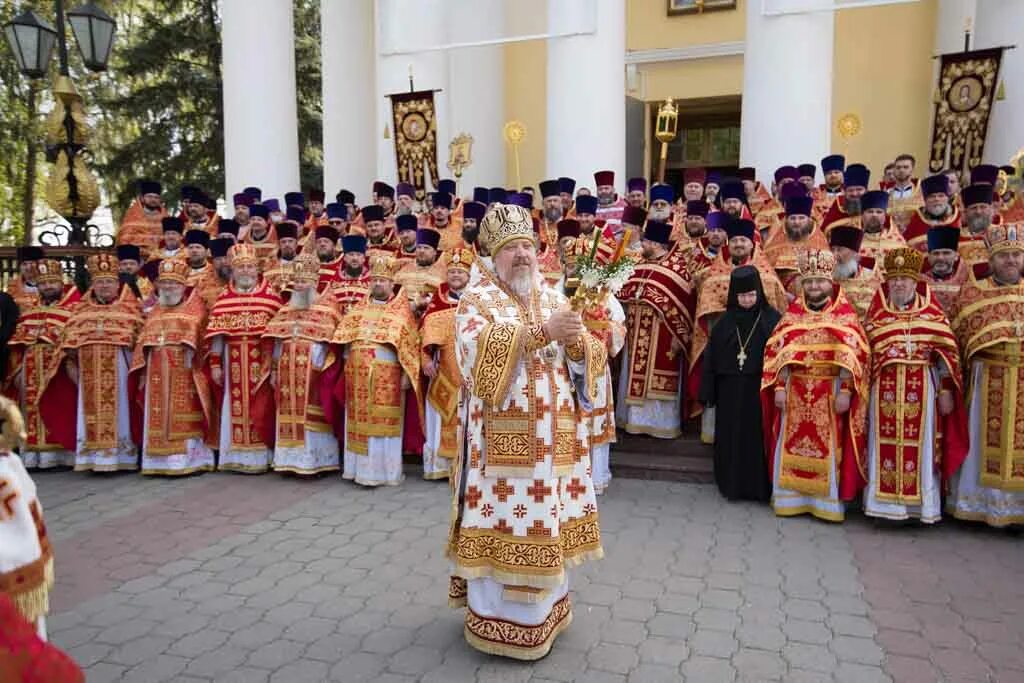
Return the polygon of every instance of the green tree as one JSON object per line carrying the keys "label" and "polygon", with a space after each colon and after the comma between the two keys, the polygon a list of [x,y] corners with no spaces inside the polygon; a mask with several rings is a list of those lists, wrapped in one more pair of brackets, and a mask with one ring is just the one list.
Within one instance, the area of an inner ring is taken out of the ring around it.
{"label": "green tree", "polygon": [[294,0],[294,20],[298,130],[300,161],[300,179],[303,189],[322,188],[322,168],[323,162],[322,139],[322,90],[320,0]]}
{"label": "green tree", "polygon": [[136,195],[135,180],[146,176],[162,181],[168,200],[175,199],[179,185],[194,184],[212,191],[223,186],[224,179],[220,20],[217,0],[137,0],[121,8],[119,26],[124,26],[114,47],[111,69],[111,83],[107,88],[97,89],[89,100],[99,121],[96,147],[97,171],[107,191],[108,200],[117,211],[123,211]]}

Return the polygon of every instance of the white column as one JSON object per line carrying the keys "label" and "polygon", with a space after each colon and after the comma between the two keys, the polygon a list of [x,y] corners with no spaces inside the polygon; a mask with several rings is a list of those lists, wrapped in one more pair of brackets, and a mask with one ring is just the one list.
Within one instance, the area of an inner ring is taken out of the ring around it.
{"label": "white column", "polygon": [[374,16],[374,0],[321,0],[321,42],[323,109],[323,160],[324,186],[329,202],[342,187],[356,193],[358,202],[369,201],[370,184],[376,175],[377,161],[377,141],[384,131],[376,126],[375,108],[377,93],[375,85]]}
{"label": "white column", "polygon": [[[829,11],[771,16],[762,16],[760,1],[750,0],[746,4],[746,36],[741,123],[741,165],[756,167],[759,181],[770,184],[774,170],[781,165],[815,162],[831,152],[832,113],[831,109],[834,30],[834,13]],[[825,7],[832,7],[831,0],[818,0]]]}
{"label": "white column", "polygon": [[[473,186],[491,187],[505,184],[506,144],[503,137],[505,94],[503,47],[499,45],[452,50],[449,55],[450,120],[449,129],[452,137],[464,131],[473,137],[473,164],[465,170],[459,184],[459,193],[464,196],[470,194]],[[484,26],[491,32],[501,33],[505,10],[503,0],[475,0],[460,11],[451,11],[448,23],[448,42],[464,42],[474,40]],[[447,140],[438,140],[442,165],[447,162]],[[442,174],[446,177],[455,177],[445,168]]]}
{"label": "white column", "polygon": [[593,172],[610,168],[616,173],[616,184],[621,194],[624,190],[625,154],[625,0],[559,0],[548,4],[548,30],[593,30],[583,35],[548,39],[547,72],[547,130],[546,173],[547,177],[569,176],[577,179],[577,185],[594,189]]}
{"label": "white column", "polygon": [[[221,0],[221,17],[226,187],[225,195],[230,203],[231,194],[253,184],[262,188],[264,197],[282,197],[286,191],[300,190],[294,41],[292,0]],[[267,27],[273,27],[274,39],[267,39]]]}
{"label": "white column", "polygon": [[1000,78],[1005,84],[1006,99],[993,103],[983,160],[997,165],[1007,164],[1014,155],[1024,147],[1024,69],[1024,3],[1017,0],[987,0],[978,3],[973,48],[980,49],[999,46],[1018,45],[1017,49],[1003,51]]}
{"label": "white column", "polygon": [[[450,139],[449,108],[448,53],[439,50],[415,52],[407,54],[379,54],[402,47],[443,43],[447,32],[446,20],[448,16],[445,0],[377,0],[377,12],[376,16],[378,56],[377,63],[376,131],[374,137],[377,141],[377,177],[393,185],[397,180],[393,125],[390,100],[386,99],[387,94],[409,91],[409,70],[412,69],[415,90],[442,90],[434,93],[439,178],[448,177],[449,173],[445,165],[447,158],[447,146]],[[386,125],[391,134],[389,139],[383,139],[383,131]],[[434,186],[428,177],[426,184],[428,191],[433,191]]]}

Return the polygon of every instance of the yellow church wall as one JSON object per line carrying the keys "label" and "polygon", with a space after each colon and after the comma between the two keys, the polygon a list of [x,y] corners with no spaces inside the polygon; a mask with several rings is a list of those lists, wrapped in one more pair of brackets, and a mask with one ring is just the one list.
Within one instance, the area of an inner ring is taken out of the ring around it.
{"label": "yellow church wall", "polygon": [[653,63],[638,65],[642,84],[640,93],[629,93],[649,102],[661,101],[669,97],[677,99],[714,97],[728,95],[736,95],[742,93],[743,73],[743,57],[731,56],[692,60]]}
{"label": "yellow church wall", "polygon": [[[835,28],[832,115],[833,126],[832,145],[834,151],[844,153],[848,162],[865,163],[872,171],[872,186],[880,179],[885,165],[899,153],[908,152],[916,156],[918,175],[924,174],[930,136],[934,63],[932,59],[937,8],[935,0],[923,0],[913,3],[845,10],[837,12]],[[861,120],[861,133],[845,141],[838,133],[835,122],[846,113],[856,114]]]}
{"label": "yellow church wall", "polygon": [[[525,141],[519,145],[519,159],[522,184],[536,186],[544,178],[546,163],[546,97],[547,43],[544,39],[504,44],[505,106],[506,121],[515,120],[524,124],[527,132]],[[535,18],[547,12],[546,0],[519,0],[505,3],[505,24],[507,33],[536,33],[537,29]],[[510,147],[506,156],[505,187],[515,187],[517,183],[515,156]]]}
{"label": "yellow church wall", "polygon": [[627,0],[626,5],[627,18],[626,39],[627,50],[641,50],[687,46],[712,43],[739,41],[745,38],[745,16],[747,0],[738,0],[736,10],[709,11],[698,15],[690,14],[668,16],[666,0]]}

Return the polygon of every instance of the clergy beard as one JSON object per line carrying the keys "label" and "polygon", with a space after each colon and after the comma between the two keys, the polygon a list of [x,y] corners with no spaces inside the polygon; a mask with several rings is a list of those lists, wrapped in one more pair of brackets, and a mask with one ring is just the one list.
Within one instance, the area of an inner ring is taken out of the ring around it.
{"label": "clergy beard", "polygon": [[561,207],[550,207],[544,209],[544,217],[546,221],[551,222],[556,222],[562,219],[563,213]]}
{"label": "clergy beard", "polygon": [[857,260],[852,259],[846,262],[836,264],[833,273],[834,278],[838,280],[844,280],[849,279],[855,276],[857,272],[859,264]]}
{"label": "clergy beard", "polygon": [[671,214],[671,207],[666,207],[661,209],[651,209],[648,214],[648,219],[652,219],[658,221],[666,221]]}
{"label": "clergy beard", "polygon": [[318,251],[317,253],[320,263],[329,263],[333,261],[335,257],[334,253],[332,252],[327,253]]}
{"label": "clergy beard", "polygon": [[938,279],[944,279],[950,276],[953,272],[953,268],[954,264],[949,262],[936,260],[935,262],[931,264],[931,270],[932,276]]}
{"label": "clergy beard", "polygon": [[354,267],[350,266],[345,266],[345,272],[346,276],[350,278],[357,278],[361,276],[363,271],[363,266]]}
{"label": "clergy beard", "polygon": [[234,283],[234,288],[243,292],[247,292],[253,289],[256,285],[256,278],[249,275],[236,275]]}
{"label": "clergy beard", "polygon": [[417,255],[415,259],[417,266],[424,267],[429,267],[435,263],[435,258],[431,255],[424,255],[420,254],[422,255]]}
{"label": "clergy beard", "polygon": [[217,275],[219,279],[225,282],[229,280],[231,276],[231,269],[230,265],[223,264],[216,268]]}
{"label": "clergy beard", "polygon": [[315,289],[311,288],[304,291],[296,291],[292,292],[289,302],[289,307],[293,309],[298,309],[302,310],[309,309],[312,305]]}
{"label": "clergy beard", "polygon": [[814,311],[819,311],[824,308],[829,299],[828,295],[818,296],[820,295],[814,295],[818,298],[810,299],[805,294],[805,302],[808,308]]}
{"label": "clergy beard", "polygon": [[970,232],[976,234],[984,232],[990,226],[991,222],[990,218],[982,214],[973,214],[966,217],[967,226]]}
{"label": "clergy beard", "polygon": [[861,200],[858,196],[857,198],[846,198],[844,204],[846,213],[849,215],[860,215],[862,212],[862,204]]}
{"label": "clergy beard", "polygon": [[471,229],[462,229],[462,240],[468,244],[475,244],[477,241],[479,233],[479,228],[473,228]]}
{"label": "clergy beard", "polygon": [[883,223],[877,216],[872,216],[868,217],[866,216],[862,218],[862,227],[865,234],[876,234],[881,232]]}
{"label": "clergy beard", "polygon": [[[517,297],[524,298],[528,296],[533,289],[535,280],[538,274],[537,265],[521,260],[517,260],[504,272],[498,272],[499,278]],[[516,266],[530,265],[529,269],[518,268]]]}
{"label": "clergy beard", "polygon": [[42,302],[46,305],[50,305],[57,302],[61,297],[61,292],[59,291],[52,294],[48,294],[40,292]]}
{"label": "clergy beard", "polygon": [[183,296],[183,292],[178,292],[158,291],[158,300],[161,307],[168,308],[176,306],[181,302]]}
{"label": "clergy beard", "polygon": [[188,261],[189,266],[194,270],[197,270],[202,268],[206,265],[206,261],[205,257],[201,257],[197,258],[189,258]]}
{"label": "clergy beard", "polygon": [[891,303],[893,307],[899,310],[905,309],[913,301],[914,293],[912,292],[908,295],[890,293]]}
{"label": "clergy beard", "polygon": [[947,217],[948,213],[948,205],[942,207],[940,211],[934,213],[926,208],[924,210],[925,215],[929,218],[933,220],[941,220]]}
{"label": "clergy beard", "polygon": [[787,237],[792,241],[801,241],[808,236],[810,232],[809,228],[799,227],[791,227],[788,225],[784,226]]}

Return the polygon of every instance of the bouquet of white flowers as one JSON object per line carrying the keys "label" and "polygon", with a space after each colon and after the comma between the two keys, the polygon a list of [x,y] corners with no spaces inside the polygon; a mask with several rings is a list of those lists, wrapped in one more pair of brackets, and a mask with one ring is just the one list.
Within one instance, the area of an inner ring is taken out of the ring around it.
{"label": "bouquet of white flowers", "polygon": [[617,294],[632,274],[636,264],[633,258],[625,254],[625,248],[629,241],[631,232],[628,228],[623,234],[615,252],[611,259],[604,263],[597,260],[597,251],[601,236],[600,230],[596,230],[593,242],[587,254],[580,256],[576,261],[576,275],[580,283],[570,300],[571,308],[579,313],[589,307],[602,304],[607,293]]}

